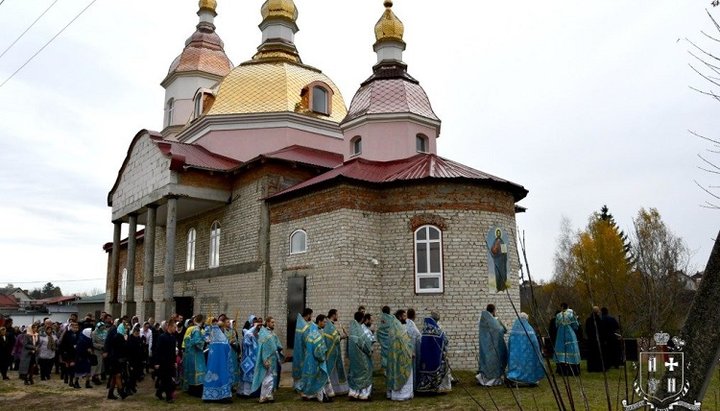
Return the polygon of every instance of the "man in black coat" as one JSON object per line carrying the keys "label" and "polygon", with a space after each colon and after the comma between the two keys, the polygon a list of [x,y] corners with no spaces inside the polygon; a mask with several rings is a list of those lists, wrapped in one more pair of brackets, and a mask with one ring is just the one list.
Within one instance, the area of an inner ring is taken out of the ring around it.
{"label": "man in black coat", "polygon": [[623,345],[622,335],[619,323],[616,319],[609,315],[609,311],[607,307],[603,307],[601,310],[602,314],[602,319],[606,335],[607,342],[606,367],[612,367],[619,368],[623,363],[623,350],[622,343]]}
{"label": "man in black coat", "polygon": [[155,395],[159,400],[163,400],[163,392],[165,395],[165,399],[168,403],[172,403],[175,389],[174,378],[176,374],[177,367],[176,356],[177,343],[175,335],[177,328],[175,322],[171,321],[167,325],[166,332],[162,333],[158,338],[158,342],[153,356],[154,364],[159,382]]}

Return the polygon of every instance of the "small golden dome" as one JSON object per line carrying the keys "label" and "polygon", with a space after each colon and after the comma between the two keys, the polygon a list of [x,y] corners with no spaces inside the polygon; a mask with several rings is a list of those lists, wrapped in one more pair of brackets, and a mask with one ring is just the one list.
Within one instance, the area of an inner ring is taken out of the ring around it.
{"label": "small golden dome", "polygon": [[292,22],[296,22],[298,15],[298,10],[293,0],[266,0],[261,9],[261,13],[263,20],[267,20],[269,18],[280,18],[288,20]]}
{"label": "small golden dome", "polygon": [[386,9],[382,16],[375,26],[375,35],[378,42],[391,40],[403,42],[404,29],[404,25],[392,11],[393,2],[390,0],[385,0],[384,5]]}
{"label": "small golden dome", "polygon": [[217,5],[217,1],[215,0],[200,0],[199,2],[199,6],[200,10],[206,9],[212,11],[212,12],[216,12]]}

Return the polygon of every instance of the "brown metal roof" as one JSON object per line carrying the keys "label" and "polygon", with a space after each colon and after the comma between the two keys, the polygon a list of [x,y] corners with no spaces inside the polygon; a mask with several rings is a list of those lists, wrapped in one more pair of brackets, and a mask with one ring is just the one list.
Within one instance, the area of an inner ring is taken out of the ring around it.
{"label": "brown metal roof", "polygon": [[373,161],[360,158],[351,160],[332,170],[282,191],[269,198],[274,198],[301,191],[341,177],[352,180],[378,184],[427,179],[464,179],[484,181],[489,183],[503,185],[512,193],[517,201],[527,196],[527,190],[520,185],[433,154],[419,154],[409,158],[386,162]]}
{"label": "brown metal roof", "polygon": [[343,161],[343,155],[336,153],[297,145],[293,145],[279,150],[261,155],[260,158],[268,158],[277,159],[317,166],[330,169],[341,165]]}

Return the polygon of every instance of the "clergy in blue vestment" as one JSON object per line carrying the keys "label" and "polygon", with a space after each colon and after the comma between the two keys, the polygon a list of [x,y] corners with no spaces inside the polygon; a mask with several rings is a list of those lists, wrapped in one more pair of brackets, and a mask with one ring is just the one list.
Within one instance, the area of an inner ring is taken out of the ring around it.
{"label": "clergy in blue vestment", "polygon": [[280,375],[278,366],[283,363],[284,357],[282,354],[282,346],[277,336],[274,332],[275,320],[271,316],[267,317],[265,326],[261,328],[258,337],[258,353],[255,368],[252,390],[255,391],[260,390],[260,403],[273,402],[274,400],[273,393],[277,388]]}
{"label": "clergy in blue vestment", "polygon": [[414,357],[413,344],[405,326],[400,322],[404,315],[404,311],[400,310],[393,316],[383,313],[382,316],[384,321],[389,324],[388,331],[388,344],[386,376],[386,381],[387,397],[394,401],[403,401],[412,399],[414,395],[413,375],[414,369],[413,361]]}
{"label": "clergy in blue vestment", "polygon": [[520,313],[519,317],[515,322],[511,330],[508,343],[509,357],[507,379],[516,384],[531,385],[537,385],[545,375],[539,343],[533,328],[529,325],[527,313]]}
{"label": "clergy in blue vestment", "polygon": [[205,340],[201,332],[201,327],[204,317],[198,314],[194,319],[194,325],[188,328],[183,341],[184,350],[183,361],[183,390],[188,391],[191,395],[198,396],[202,395],[202,387],[207,371],[204,353]]}
{"label": "clergy in blue vestment", "polygon": [[389,334],[390,329],[393,323],[391,319],[395,318],[390,314],[390,306],[383,306],[380,318],[376,333],[377,342],[380,344],[381,366],[383,370],[387,370],[387,360],[389,348],[390,347]]}
{"label": "clergy in blue vestment", "polygon": [[575,331],[578,329],[579,323],[572,309],[569,309],[567,303],[561,303],[561,312],[556,315],[555,319],[557,331],[556,332],[554,359],[558,365],[558,372],[562,375],[578,375],[580,371],[579,367],[580,359],[579,347]]}
{"label": "clergy in blue vestment", "polygon": [[304,359],[304,343],[306,334],[310,327],[311,318],[313,311],[309,308],[305,308],[302,315],[298,312],[296,323],[292,356],[292,365],[293,387],[298,392],[302,391],[302,370]]}
{"label": "clergy in blue vestment", "polygon": [[231,354],[231,365],[232,369],[233,385],[241,384],[242,380],[242,371],[240,367],[240,356],[242,349],[242,339],[240,339],[237,329],[237,322],[234,320],[229,320],[225,329],[225,334],[229,342],[232,351]]}
{"label": "clergy in blue vestment", "polygon": [[223,330],[220,326],[217,320],[213,319],[209,334],[209,344],[207,366],[207,370],[204,381],[202,400],[209,401],[230,402],[232,398],[232,384],[233,382],[231,357],[232,353],[229,342]]}
{"label": "clergy in blue vestment", "polygon": [[309,323],[309,328],[305,334],[304,349],[304,358],[302,372],[302,389],[301,393],[303,398],[310,399],[314,398],[322,402],[331,402],[332,388],[329,378],[326,361],[327,349],[321,330],[325,325],[326,317],[322,314],[317,316],[316,323]]}
{"label": "clergy in blue vestment", "polygon": [[449,342],[447,336],[436,321],[440,318],[437,314],[433,313],[436,318],[430,317],[424,319],[420,348],[420,354],[417,363],[417,392],[432,393],[447,392],[452,389],[450,374],[450,370],[447,357],[448,345]]}
{"label": "clergy in blue vestment", "polygon": [[[372,347],[373,341],[369,332],[361,323],[364,321],[365,317],[362,312],[358,311],[350,325],[350,334],[348,340],[347,350],[349,361],[348,383],[349,385],[349,397],[364,401],[368,401],[372,391],[372,376],[373,372],[372,355]],[[368,322],[372,318],[368,316]]]}
{"label": "clergy in blue vestment", "polygon": [[242,381],[239,385],[238,391],[238,395],[246,397],[253,396],[259,396],[259,392],[251,389],[254,377],[255,366],[257,358],[258,348],[258,342],[257,338],[263,321],[254,315],[248,320],[252,325],[249,329],[244,330],[242,360],[240,365],[242,369]]}
{"label": "clergy in blue vestment", "polygon": [[495,306],[489,303],[486,310],[481,313],[481,317],[479,323],[479,367],[476,379],[480,385],[489,386],[501,385],[503,382],[503,377],[508,358],[504,335],[507,331],[506,327],[495,317]]}
{"label": "clergy in blue vestment", "polygon": [[347,394],[349,390],[341,350],[341,342],[344,338],[340,331],[335,325],[338,319],[338,314],[336,309],[331,309],[325,322],[325,325],[322,331],[325,341],[327,349],[326,361],[330,380],[333,390],[333,396]]}

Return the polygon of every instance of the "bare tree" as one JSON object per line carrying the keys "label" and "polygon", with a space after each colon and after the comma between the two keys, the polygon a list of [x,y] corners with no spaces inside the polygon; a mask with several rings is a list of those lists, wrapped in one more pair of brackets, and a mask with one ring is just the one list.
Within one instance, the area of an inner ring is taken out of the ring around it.
{"label": "bare tree", "polygon": [[[720,102],[720,64],[720,58],[712,52],[710,47],[703,46],[691,40],[687,39],[691,46],[689,53],[693,57],[693,62],[689,64],[692,70],[705,82],[705,86],[700,87],[690,86],[692,90]],[[690,130],[691,134],[708,142],[711,146],[702,154],[698,154],[701,164],[700,169],[712,176],[720,175],[720,167],[714,157],[720,154],[720,139],[709,137],[701,133]],[[706,208],[720,209],[720,186],[711,184],[704,184],[695,180],[695,184],[711,197],[702,206]],[[705,41],[720,43],[720,25],[707,9],[706,11],[717,33],[711,34],[701,31]],[[715,7],[720,5],[720,0],[713,0],[711,5]]]}

